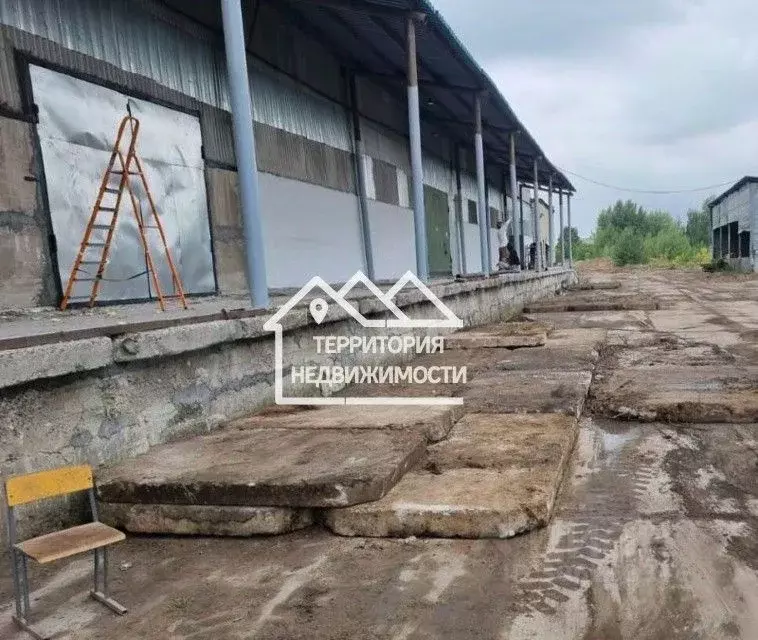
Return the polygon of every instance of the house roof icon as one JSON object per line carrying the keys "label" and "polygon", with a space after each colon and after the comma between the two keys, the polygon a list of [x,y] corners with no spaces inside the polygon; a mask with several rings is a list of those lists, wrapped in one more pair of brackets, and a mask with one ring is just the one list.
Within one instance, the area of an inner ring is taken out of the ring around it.
{"label": "house roof icon", "polygon": [[[318,289],[335,302],[363,327],[374,328],[462,328],[463,322],[413,273],[408,270],[387,292],[383,292],[360,270],[337,291],[319,276],[314,277],[283,305],[264,325],[266,331],[276,331],[282,328],[282,319],[311,293]],[[443,318],[410,318],[395,304],[395,299],[410,283],[424,298],[438,309]],[[365,286],[376,300],[392,315],[388,318],[376,319],[368,318],[360,312],[358,304],[347,299],[347,295],[359,284]]]}

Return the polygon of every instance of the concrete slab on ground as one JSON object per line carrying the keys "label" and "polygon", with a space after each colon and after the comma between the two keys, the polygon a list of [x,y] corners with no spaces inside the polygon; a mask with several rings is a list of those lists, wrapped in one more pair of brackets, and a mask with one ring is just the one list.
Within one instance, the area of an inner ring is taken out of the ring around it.
{"label": "concrete slab on ground", "polygon": [[597,363],[599,356],[599,348],[603,343],[606,333],[604,329],[559,329],[553,333],[545,346],[539,349],[510,351],[500,358],[494,368],[500,371],[526,371],[545,370],[568,371],[591,371]]}
{"label": "concrete slab on ground", "polygon": [[102,502],[231,506],[316,507],[343,506],[379,499],[411,468],[419,462],[425,453],[425,440],[419,433],[357,429],[352,431],[301,429],[226,429],[215,433],[155,447],[143,455],[97,473],[97,495]]}
{"label": "concrete slab on ground", "polygon": [[511,348],[515,349],[524,348],[530,348],[542,346],[547,342],[547,334],[543,333],[539,334],[521,335],[501,335],[483,330],[478,332],[468,332],[464,334],[455,334],[445,338],[445,350],[451,349],[500,348]]}
{"label": "concrete slab on ground", "polygon": [[579,417],[592,379],[592,371],[522,371],[498,376],[474,378],[461,391],[467,413],[560,413]]}
{"label": "concrete slab on ground", "polygon": [[716,345],[674,338],[674,339],[644,346],[613,348],[607,349],[599,368],[606,370],[640,367],[680,367],[727,366],[735,363],[736,358],[722,348]]}
{"label": "concrete slab on ground", "polygon": [[604,291],[592,294],[571,294],[552,298],[530,303],[525,306],[524,313],[554,312],[582,312],[605,311],[654,310],[659,308],[658,302],[652,296],[621,293],[616,295]]}
{"label": "concrete slab on ground", "polygon": [[571,286],[567,287],[567,291],[582,291],[605,290],[615,290],[621,288],[621,282],[613,280],[606,280],[604,281],[598,280],[596,281],[583,281]]}
{"label": "concrete slab on ground", "polygon": [[277,535],[287,533],[310,526],[313,522],[313,512],[308,509],[297,509],[273,507],[251,507],[229,506],[108,503],[100,502],[99,508],[100,519],[107,524],[131,533],[146,534],[195,535],[248,537],[258,535]]}
{"label": "concrete slab on ground", "polygon": [[653,422],[691,423],[758,422],[758,368],[733,366],[645,366],[598,373],[593,384],[587,407],[592,414],[607,417]]}
{"label": "concrete slab on ground", "polygon": [[502,471],[519,468],[537,470],[543,468],[547,474],[552,470],[558,478],[562,473],[573,445],[578,423],[576,418],[562,414],[468,414],[455,426],[448,439],[428,448],[425,469],[433,474],[459,468],[487,469]]}
{"label": "concrete slab on ground", "polygon": [[612,312],[552,312],[530,313],[529,317],[540,322],[549,322],[557,328],[598,328],[612,330],[634,330],[639,331],[652,329],[647,317],[647,311],[624,311]]}
{"label": "concrete slab on ground", "polygon": [[545,346],[531,349],[486,348],[462,350],[454,349],[440,354],[427,354],[413,361],[414,366],[440,366],[467,367],[468,379],[472,380],[499,371],[533,371],[537,370],[582,371],[592,370],[598,359],[598,350],[604,341],[606,331],[602,329],[559,329],[552,333]]}
{"label": "concrete slab on ground", "polygon": [[[462,406],[372,406],[369,411],[365,406],[332,406],[310,409],[298,407],[285,411],[266,411],[235,420],[228,425],[229,429],[269,428],[284,429],[310,429],[314,430],[333,429],[370,429],[414,431],[422,434],[430,442],[436,442],[445,438],[464,411]],[[432,358],[436,365],[436,354]]]}
{"label": "concrete slab on ground", "polygon": [[[544,525],[547,521],[547,479],[536,479],[524,470],[504,472],[478,469],[454,469],[438,475],[426,473],[411,473],[406,475],[391,494],[378,501],[347,508],[329,510],[324,517],[324,524],[337,534],[345,536],[383,537],[498,538],[509,538]],[[544,505],[535,511],[529,509],[528,504]]]}

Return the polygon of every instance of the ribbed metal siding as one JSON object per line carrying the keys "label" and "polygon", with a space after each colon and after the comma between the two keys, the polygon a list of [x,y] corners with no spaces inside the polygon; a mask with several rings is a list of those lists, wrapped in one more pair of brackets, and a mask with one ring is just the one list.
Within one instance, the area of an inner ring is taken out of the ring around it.
{"label": "ribbed metal siding", "polygon": [[[111,64],[118,69],[149,78],[166,87],[218,108],[229,110],[225,60],[218,38],[212,34],[204,36],[201,29],[188,31],[153,15],[163,11],[156,4],[123,0],[0,0],[0,22],[51,41],[72,50]],[[296,87],[295,83],[250,63],[250,74],[254,97],[254,116],[255,120],[343,150],[350,150],[350,134],[344,110],[337,104]],[[56,61],[56,47],[50,47],[50,52],[40,52],[45,60]],[[103,76],[103,68],[90,70],[93,76]],[[118,82],[118,73],[113,73],[113,78],[102,79]]]}

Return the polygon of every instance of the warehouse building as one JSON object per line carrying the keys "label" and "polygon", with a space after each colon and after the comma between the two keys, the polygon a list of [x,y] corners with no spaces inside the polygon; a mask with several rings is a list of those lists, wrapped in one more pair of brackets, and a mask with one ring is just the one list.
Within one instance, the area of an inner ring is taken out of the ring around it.
{"label": "warehouse building", "polygon": [[[140,120],[139,150],[184,287],[191,294],[245,294],[251,286],[257,306],[266,306],[268,289],[298,287],[315,275],[341,283],[361,268],[377,281],[395,278],[410,268],[426,278],[490,272],[497,260],[496,222],[512,215],[511,194],[525,187],[548,196],[572,194],[572,184],[552,165],[491,82],[427,0],[257,0],[185,3],[179,0],[0,0],[0,274],[0,309],[58,304],[68,279],[110,153],[119,121],[129,112]],[[153,296],[135,221],[124,214],[120,219],[99,301],[146,300]],[[246,64],[254,119],[255,170],[239,176],[236,149],[243,140],[245,114],[234,104],[234,77],[240,78],[240,61]],[[518,216],[511,230],[520,235]],[[162,282],[170,275],[158,268]]]}
{"label": "warehouse building", "polygon": [[752,227],[758,224],[758,177],[746,176],[716,198],[710,204],[711,236],[712,256],[714,260],[724,260],[733,267],[745,271],[756,271],[756,265],[754,240],[752,234]]}

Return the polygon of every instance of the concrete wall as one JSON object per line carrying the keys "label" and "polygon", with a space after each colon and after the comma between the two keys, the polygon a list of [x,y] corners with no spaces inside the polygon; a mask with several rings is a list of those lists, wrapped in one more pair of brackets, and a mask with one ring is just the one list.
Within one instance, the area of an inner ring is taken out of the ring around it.
{"label": "concrete wall", "polygon": [[33,125],[17,120],[0,117],[0,307],[30,307],[42,305],[50,298],[54,289],[50,256],[47,246],[48,222],[41,205],[39,196],[40,183],[37,179],[33,141]]}
{"label": "concrete wall", "polygon": [[[266,318],[260,317],[210,322],[117,336],[58,343],[0,352],[0,411],[4,423],[0,435],[0,479],[14,474],[85,462],[95,465],[112,462],[140,454],[152,446],[182,436],[208,432],[228,420],[273,403],[274,359],[272,335],[261,329]],[[479,280],[432,285],[432,289],[469,326],[500,320],[518,311],[526,302],[549,295],[576,279],[572,271],[553,271],[541,274],[520,273]],[[295,308],[288,316],[284,336],[284,365],[306,357],[317,363],[331,356],[308,353],[315,330],[304,308]],[[57,503],[46,503],[39,508],[20,509],[22,532],[29,536],[78,516],[79,502],[70,502],[63,508]],[[396,302],[412,317],[433,317],[432,306],[415,292],[399,294]],[[329,332],[336,335],[354,332],[354,322],[343,317],[335,317]],[[369,314],[373,309],[361,302],[360,311]]]}

